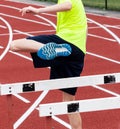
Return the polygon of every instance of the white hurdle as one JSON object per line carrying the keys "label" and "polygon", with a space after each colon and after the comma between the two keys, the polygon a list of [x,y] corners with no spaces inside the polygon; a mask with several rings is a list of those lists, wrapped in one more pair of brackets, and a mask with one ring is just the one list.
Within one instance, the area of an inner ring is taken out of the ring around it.
{"label": "white hurdle", "polygon": [[76,87],[83,87],[93,85],[101,85],[111,83],[116,83],[120,82],[120,73],[113,73],[109,74],[105,74],[95,75],[87,76],[75,77],[59,79],[48,80],[40,81],[36,81],[26,82],[18,83],[4,84],[0,84],[0,95],[5,95],[17,93],[34,92],[47,90],[51,90],[67,88]]}
{"label": "white hurdle", "polygon": [[59,115],[68,114],[80,112],[87,112],[98,111],[105,110],[116,109],[120,108],[120,97],[109,97],[107,98],[92,99],[84,100],[75,101],[63,102],[54,103],[44,104],[40,104],[39,107],[39,116],[42,117],[48,116]]}
{"label": "white hurdle", "polygon": [[[45,97],[49,90],[53,90],[58,89],[76,87],[82,87],[96,85],[101,85],[113,83],[120,83],[120,73],[111,73],[107,74],[103,74],[86,76],[85,76],[69,78],[58,79],[39,81],[24,82],[18,83],[4,84],[0,84],[0,95],[7,95],[9,100],[10,101],[11,97],[9,97],[13,94],[20,93],[27,93],[34,92],[43,91],[44,97]],[[70,129],[71,129],[70,125],[56,117],[55,115],[59,115],[72,113],[81,112],[88,112],[95,111],[112,109],[116,109],[120,108],[120,96],[116,97],[112,97],[95,99],[81,100],[77,101],[61,102],[57,103],[41,104],[39,106],[39,116],[42,117],[47,116],[51,116],[50,118],[54,119],[55,120],[66,127]],[[40,96],[26,112],[14,123],[11,125],[10,123],[10,128],[8,129],[17,129],[22,123],[31,113],[32,111],[36,109],[36,106],[40,103],[43,98],[43,97]],[[8,110],[11,111],[12,107],[10,102],[9,101],[11,107],[7,107],[11,109]],[[50,123],[51,120],[49,119],[48,123]],[[48,126],[47,129],[49,128]]]}

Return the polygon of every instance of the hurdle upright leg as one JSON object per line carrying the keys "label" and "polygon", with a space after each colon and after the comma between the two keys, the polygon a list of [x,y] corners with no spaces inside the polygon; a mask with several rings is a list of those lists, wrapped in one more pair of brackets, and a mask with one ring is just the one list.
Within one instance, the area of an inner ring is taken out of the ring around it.
{"label": "hurdle upright leg", "polygon": [[13,105],[14,107],[12,95],[8,95],[6,96],[7,98],[7,103],[8,117],[8,127],[9,129],[13,129],[13,117],[14,116],[13,112],[14,114],[13,109]]}
{"label": "hurdle upright leg", "polygon": [[54,129],[53,122],[51,121],[53,121],[51,116],[47,116],[46,118],[45,116],[45,129]]}

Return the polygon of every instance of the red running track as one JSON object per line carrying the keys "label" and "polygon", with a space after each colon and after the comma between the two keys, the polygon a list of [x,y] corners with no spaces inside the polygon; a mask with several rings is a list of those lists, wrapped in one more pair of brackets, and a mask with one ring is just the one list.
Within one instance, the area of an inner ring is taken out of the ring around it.
{"label": "red running track", "polygon": [[[85,60],[85,66],[82,75],[95,75],[100,74],[120,72],[120,55],[119,57],[120,46],[118,42],[114,39],[112,35],[111,35],[102,28],[94,23],[88,20],[89,32],[88,30],[87,49],[87,54]],[[21,8],[30,5],[30,4],[1,0],[0,3],[0,17],[2,17],[9,22],[13,29],[14,39],[24,38],[28,35],[46,34],[50,34],[55,33],[55,29],[53,25],[56,23],[56,14],[41,14],[41,19],[29,14],[29,15],[22,17],[18,10]],[[0,82],[3,83],[21,82],[25,81],[44,80],[49,79],[49,69],[47,68],[34,69],[29,54],[24,53],[20,53],[20,55],[18,55],[8,52],[4,59],[0,63]],[[108,110],[104,111],[101,111],[85,113],[81,113],[83,121],[83,129],[120,129],[120,110]],[[102,91],[90,86],[82,88],[79,88],[75,99],[79,100],[97,98],[111,97],[114,93],[118,95],[120,94],[119,84],[110,84],[112,85],[107,85],[97,86],[103,88],[107,90],[107,92]],[[12,98],[13,104],[12,117],[14,123],[19,118],[29,107],[38,97],[41,93],[40,91],[35,93],[20,94],[23,98],[30,102],[28,103],[13,95]],[[118,37],[120,37],[120,19],[118,18],[109,17],[92,14],[88,13],[87,17],[104,26],[111,31]],[[45,129],[46,124],[45,119],[38,116],[38,111],[34,110],[32,114],[20,125],[18,129]],[[9,129],[9,120],[10,116],[8,116],[8,102],[6,96],[0,96],[0,129]],[[4,51],[1,47],[5,47],[7,44],[9,35],[4,23],[0,20],[0,54]],[[42,103],[57,102],[62,101],[61,91],[57,90],[49,92],[42,102]],[[65,127],[54,121],[53,120],[52,124],[55,129],[66,129]],[[68,123],[66,115],[57,116]],[[39,7],[42,5],[33,5]],[[113,94],[110,94],[109,91],[112,91]],[[22,55],[29,58],[24,58]],[[52,25],[50,24],[52,21]]]}

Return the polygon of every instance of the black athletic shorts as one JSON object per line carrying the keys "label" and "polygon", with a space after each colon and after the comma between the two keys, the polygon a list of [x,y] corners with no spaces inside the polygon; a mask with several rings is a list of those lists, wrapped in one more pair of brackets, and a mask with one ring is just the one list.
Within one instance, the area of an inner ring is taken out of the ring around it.
{"label": "black athletic shorts", "polygon": [[[72,48],[72,52],[71,55],[64,57],[56,57],[55,59],[51,60],[44,60],[38,57],[36,53],[31,53],[32,59],[33,59],[33,63],[35,68],[50,67],[51,67],[50,72],[50,79],[66,78],[71,77],[79,77],[82,71],[84,63],[84,56],[85,54],[78,48],[74,45],[66,41],[55,35],[38,35],[40,36],[27,37],[27,39],[36,40],[34,41],[40,42],[44,44],[51,42],[54,42],[58,44],[66,43],[70,44],[71,48]],[[76,95],[75,94],[77,90],[77,86],[76,88],[67,88],[67,84],[66,86],[66,89],[59,89],[61,90],[72,95]]]}

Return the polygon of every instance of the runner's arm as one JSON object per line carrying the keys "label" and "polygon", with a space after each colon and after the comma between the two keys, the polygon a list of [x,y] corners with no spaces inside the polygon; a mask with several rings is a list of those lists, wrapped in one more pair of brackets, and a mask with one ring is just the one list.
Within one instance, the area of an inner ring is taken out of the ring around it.
{"label": "runner's arm", "polygon": [[22,16],[26,14],[27,13],[33,13],[37,14],[41,13],[54,12],[68,11],[69,10],[73,7],[72,6],[71,2],[67,1],[69,2],[60,3],[62,4],[57,4],[49,6],[47,6],[43,8],[37,8],[30,6],[24,8],[19,11],[22,13]]}

